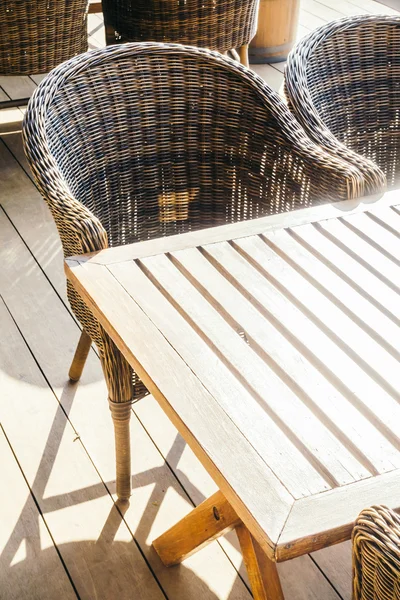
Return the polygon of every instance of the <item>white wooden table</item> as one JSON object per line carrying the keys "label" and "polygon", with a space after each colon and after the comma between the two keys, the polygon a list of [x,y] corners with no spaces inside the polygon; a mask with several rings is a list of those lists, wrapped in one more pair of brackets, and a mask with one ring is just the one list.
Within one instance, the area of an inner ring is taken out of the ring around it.
{"label": "white wooden table", "polygon": [[256,599],[283,598],[274,564],[350,538],[353,522],[362,507],[380,503],[400,508],[400,366],[400,195],[393,192],[382,197],[313,208],[277,216],[107,250],[66,260],[66,274],[221,489],[153,544],[166,565],[174,564],[229,528],[236,527]]}

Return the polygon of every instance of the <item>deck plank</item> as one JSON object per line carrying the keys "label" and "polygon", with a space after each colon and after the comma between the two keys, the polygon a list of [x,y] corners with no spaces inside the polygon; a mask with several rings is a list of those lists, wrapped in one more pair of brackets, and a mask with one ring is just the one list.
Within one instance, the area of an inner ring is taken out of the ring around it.
{"label": "deck plank", "polygon": [[[0,542],[0,597],[9,600],[52,600],[59,597],[65,600],[76,600],[77,596],[52,540],[43,518],[40,514],[3,431],[0,425],[0,446],[2,489],[6,491],[1,497]],[[4,304],[0,301],[0,318],[4,332]]]}
{"label": "deck plank", "polygon": [[30,96],[33,92],[37,85],[27,76],[0,75],[0,85],[1,87],[11,99],[15,100],[21,98],[26,98]]}
{"label": "deck plank", "polygon": [[399,15],[399,11],[393,9],[382,4],[378,3],[373,0],[348,0],[349,3],[355,6],[360,10],[360,14],[367,12],[373,14]]}
{"label": "deck plank", "polygon": [[335,2],[329,6],[325,4],[323,4],[316,0],[303,0],[301,5],[303,10],[313,15],[318,17],[324,21],[327,22],[341,18],[346,16],[346,12],[340,9],[340,4]]}

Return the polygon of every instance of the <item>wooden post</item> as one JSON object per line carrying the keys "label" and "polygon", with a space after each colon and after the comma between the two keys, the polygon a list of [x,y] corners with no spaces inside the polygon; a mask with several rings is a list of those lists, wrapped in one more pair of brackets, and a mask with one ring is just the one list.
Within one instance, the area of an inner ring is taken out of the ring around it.
{"label": "wooden post", "polygon": [[71,381],[77,381],[80,379],[87,357],[90,350],[92,342],[90,336],[83,329],[75,353],[69,372],[69,377]]}
{"label": "wooden post", "polygon": [[258,27],[257,34],[250,43],[249,54],[250,63],[256,64],[277,62],[286,60],[288,54],[295,42],[298,23],[300,0],[260,0],[260,5],[258,19]]}
{"label": "wooden post", "polygon": [[276,564],[269,559],[244,525],[241,523],[236,529],[249,579],[254,600],[284,600],[284,598],[278,574]]}

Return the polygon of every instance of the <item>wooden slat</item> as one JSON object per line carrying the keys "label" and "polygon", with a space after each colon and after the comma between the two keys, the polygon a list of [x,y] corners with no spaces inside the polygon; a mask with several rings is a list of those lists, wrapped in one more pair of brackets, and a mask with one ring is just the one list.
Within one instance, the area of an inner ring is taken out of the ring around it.
{"label": "wooden slat", "polygon": [[[287,296],[291,303],[295,304],[303,314],[340,347],[354,361],[358,364],[389,393],[393,393],[395,397],[399,396],[400,384],[400,373],[398,369],[398,362],[393,356],[374,341],[369,335],[326,296],[321,293],[317,288],[299,274],[296,269],[286,263],[259,237],[253,237],[238,241],[238,246],[274,281],[274,285],[280,289]],[[266,239],[273,241],[275,236],[271,235]],[[329,360],[328,365],[333,362]]]}
{"label": "wooden slat", "polygon": [[385,227],[389,232],[398,237],[400,237],[400,214],[391,208],[382,208],[379,212],[379,216],[371,213],[368,216],[383,227]]}
{"label": "wooden slat", "polygon": [[302,9],[308,13],[318,17],[324,21],[327,22],[346,16],[346,12],[340,11],[340,3],[336,3],[333,5],[328,6],[323,4],[316,0],[302,0]]}
{"label": "wooden slat", "polygon": [[[369,418],[380,431],[393,443],[397,445],[399,429],[393,417],[400,410],[397,402],[388,394],[353,360],[327,335],[295,305],[293,297],[289,300],[267,281],[269,277],[263,268],[263,274],[254,268],[249,268],[248,260],[244,258],[227,243],[207,246],[207,253],[215,259],[235,280],[235,285],[239,285],[243,291],[266,318],[272,319],[283,328],[285,335],[341,392],[351,402]],[[243,240],[234,243],[239,247]],[[380,401],[376,402],[378,396]]]}
{"label": "wooden slat", "polygon": [[[351,16],[360,15],[361,11],[360,8],[351,3],[347,0],[335,0],[334,6],[333,8],[344,16]],[[318,4],[322,4],[325,8],[330,9],[332,8],[332,0],[317,0]],[[367,13],[366,9],[364,12]]]}
{"label": "wooden slat", "polygon": [[310,246],[306,249],[288,230],[282,230],[267,238],[275,251],[293,266],[328,298],[333,302],[355,322],[361,327],[374,339],[398,360],[400,360],[400,325],[396,326],[376,305],[370,302],[361,291],[353,288],[349,281],[342,278],[331,265],[327,264],[314,248]]}
{"label": "wooden slat", "polygon": [[9,135],[10,133],[19,132],[21,131],[23,114],[19,108],[6,108],[0,110],[0,135]]}
{"label": "wooden slat", "polygon": [[[290,432],[283,431],[285,423],[280,427],[279,419],[274,415],[274,409],[268,411],[255,400],[247,386],[241,384],[228,367],[222,363],[207,344],[193,331],[188,323],[163,298],[141,271],[137,270],[134,276],[125,264],[121,269],[116,266],[111,269],[128,291],[135,289],[135,297],[143,309],[209,390],[211,389],[214,397],[244,435],[248,438],[261,457],[268,457],[268,464],[295,497],[312,493],[316,488],[325,489],[329,487],[319,473],[309,464],[296,445],[296,440],[290,441]],[[226,347],[236,345],[239,352],[249,350],[238,335],[227,326],[222,331],[222,335],[227,334]],[[288,399],[288,412],[294,401],[288,397],[288,391],[283,386],[273,394],[281,400]],[[171,284],[177,289],[185,284],[177,272],[178,279]],[[155,303],[148,300],[154,296],[162,306],[162,310],[154,310]],[[288,465],[287,473],[282,468],[282,462]],[[217,325],[214,319],[209,325],[211,329]],[[271,372],[271,379],[275,384],[276,376]],[[257,356],[251,354],[251,359],[257,360]],[[274,406],[280,405],[285,403],[277,401]],[[268,370],[267,366],[263,364],[262,369]],[[182,288],[182,293],[186,294],[186,289]],[[245,357],[240,355],[240,362]]]}
{"label": "wooden slat", "polygon": [[33,74],[29,76],[32,81],[37,85],[46,77],[46,74],[42,73],[44,74]]}
{"label": "wooden slat", "polygon": [[[17,179],[22,176],[25,181],[23,174],[20,170],[20,165],[27,176],[33,181],[33,177],[24,152],[22,144],[21,133],[22,123],[20,123],[19,131],[12,133],[8,133],[0,138],[0,163],[2,172],[5,178],[9,181],[8,186],[13,179],[17,186]],[[6,202],[10,205],[17,201],[17,197],[12,192],[8,195],[1,196],[1,202],[4,207]],[[1,111],[0,115],[6,112],[8,111]],[[36,196],[40,199],[40,193]],[[22,113],[20,111],[20,121]],[[2,131],[0,127],[0,136]]]}
{"label": "wooden slat", "polygon": [[[53,600],[58,597],[68,600],[78,599],[55,548],[42,516],[39,512],[1,427],[0,428],[0,447],[2,486],[4,492],[1,499],[0,540],[0,597],[9,600],[31,600],[36,597],[45,600]],[[4,305],[0,300],[0,316],[4,318]],[[3,327],[7,324],[2,320]]]}
{"label": "wooden slat", "polygon": [[220,277],[218,273],[200,252],[194,249],[174,253],[174,262],[184,269],[191,281],[196,282],[200,290],[214,305],[218,305],[225,315],[231,316],[231,327],[245,332],[248,342],[265,360],[272,359],[286,375],[294,381],[303,393],[302,398],[308,405],[353,453],[372,472],[390,470],[395,466],[400,466],[400,454],[338,391],[294,346],[290,345],[281,332],[259,313],[245,297],[226,279]]}
{"label": "wooden slat", "polygon": [[[369,244],[374,246],[375,249],[399,267],[400,265],[400,228],[395,235],[388,229],[379,225],[378,223],[365,214],[357,215],[350,218],[343,219],[342,222]],[[394,276],[396,279],[396,270],[393,270]],[[400,281],[400,275],[397,270],[399,277],[398,281]]]}
{"label": "wooden slat", "polygon": [[[110,492],[115,494],[115,466],[113,428],[107,403],[107,393],[100,365],[94,353],[89,356],[82,379],[77,386],[66,385],[68,369],[79,335],[79,330],[43,276],[18,235],[7,222],[0,220],[0,227],[3,243],[0,250],[2,265],[0,280],[0,292],[8,299],[20,327],[64,408],[69,413],[77,430]],[[185,515],[192,507],[164,460],[137,420],[131,421],[134,474],[131,507],[124,516],[140,547],[169,596],[188,600],[201,594],[208,600],[215,600],[214,592],[223,600],[249,600],[249,593],[217,543],[207,548],[204,552],[189,559],[187,565],[181,569],[178,582],[174,573],[163,568],[151,547],[152,540]],[[108,491],[99,484],[90,486],[90,493],[106,495]],[[104,524],[105,516],[95,505],[93,518]],[[78,491],[74,495],[80,503],[85,496]],[[57,499],[47,502],[46,507],[55,506]],[[31,219],[30,226],[34,230],[36,226],[36,219]],[[120,545],[120,556],[124,555],[124,546]],[[124,580],[126,589],[130,589],[129,581]],[[10,402],[8,406],[13,409],[15,403]],[[41,323],[46,323],[45,333]],[[46,240],[50,246],[54,240]],[[151,597],[152,589],[151,585],[148,592]]]}
{"label": "wooden slat", "polygon": [[[67,303],[65,277],[63,270],[63,256],[58,234],[50,212],[42,197],[26,173],[21,169],[4,143],[0,142],[0,170],[2,178],[0,188],[0,203],[20,233],[37,260],[41,263],[46,274],[52,280],[53,284],[63,300]],[[21,146],[20,135],[13,137],[12,149],[21,159]]]}
{"label": "wooden slat", "polygon": [[395,10],[373,0],[348,0],[349,3],[355,6],[359,9],[360,14],[367,12],[373,14],[378,14],[397,15],[400,13]]}
{"label": "wooden slat", "polygon": [[10,99],[9,97],[4,90],[0,87],[0,102],[6,101]]}
{"label": "wooden slat", "polygon": [[400,293],[400,268],[398,267],[371,244],[364,240],[338,220],[328,220],[319,225],[324,232],[328,232],[330,238],[350,256],[354,258],[397,294]]}
{"label": "wooden slat", "polygon": [[[264,410],[271,415],[287,437],[297,444],[301,451],[331,486],[350,481],[370,474],[339,443],[290,388],[274,365],[263,360],[249,346],[236,330],[225,322],[221,315],[206,300],[173,266],[164,255],[143,260],[144,265],[186,317],[195,331],[199,332],[212,351],[209,361],[213,364],[221,359],[235,375],[248,388],[254,399],[252,404],[263,409],[255,412],[250,402],[244,409],[251,414],[250,423],[259,420],[261,429],[260,440],[266,438],[267,424],[262,418]],[[194,372],[198,374],[198,359],[190,356],[190,348],[198,348],[199,339],[189,327],[185,328],[179,339],[170,339],[169,318],[164,328],[159,321],[157,325]],[[240,421],[236,424],[251,442],[263,458],[268,460],[268,453],[262,452],[252,427],[245,430]],[[126,275],[122,281],[124,266],[113,266],[112,271],[125,286],[129,281],[129,273],[126,268]],[[230,416],[232,410],[236,410],[236,403],[233,399],[225,409]],[[177,326],[178,320],[176,316],[173,324]],[[205,353],[205,347],[200,354]],[[309,434],[311,428],[313,436]],[[282,476],[278,470],[277,475]]]}
{"label": "wooden slat", "polygon": [[88,39],[90,48],[101,48],[105,46],[105,34],[103,20],[99,15],[95,14],[88,14]]}
{"label": "wooden slat", "polygon": [[[322,549],[312,554],[312,558],[321,570],[329,580],[340,595],[343,600],[352,600],[352,545],[350,539],[349,541]],[[281,563],[290,565],[292,561],[288,563]]]}
{"label": "wooden slat", "polygon": [[273,65],[267,64],[253,64],[250,68],[254,71],[263,79],[264,79],[273,90],[281,94],[284,79],[283,73]]}
{"label": "wooden slat", "polygon": [[291,227],[336,218],[345,214],[349,215],[367,211],[379,211],[379,208],[399,204],[399,194],[397,190],[383,195],[366,197],[361,199],[316,206],[309,208],[261,218],[178,235],[150,240],[124,246],[111,248],[107,250],[71,258],[80,262],[88,261],[98,264],[111,264],[178,250],[238,238],[272,231],[286,227]]}
{"label": "wooden slat", "polygon": [[361,264],[353,257],[347,254],[345,250],[336,243],[336,238],[324,230],[322,222],[316,227],[311,225],[307,226],[297,227],[291,230],[291,235],[308,249],[312,253],[325,263],[360,294],[364,296],[367,300],[382,312],[396,325],[400,327],[400,308],[396,292],[379,279],[365,266]]}
{"label": "wooden slat", "polygon": [[312,30],[319,27],[323,26],[326,22],[326,21],[318,16],[314,15],[308,11],[302,10],[299,16],[299,24]]}
{"label": "wooden slat", "polygon": [[[67,265],[68,276],[90,306],[96,316],[101,318],[106,330],[137,372],[205,466],[231,505],[268,554],[273,552],[274,545],[292,502],[291,497],[223,411],[139,307],[121,287],[111,273],[99,265],[83,266],[68,260]],[[240,472],[253,472],[255,484],[249,489],[240,476]],[[273,513],[265,514],[265,505],[275,506]],[[233,457],[231,451],[232,445],[237,451]],[[119,322],[123,314],[124,328]],[[185,379],[184,389],[179,383]],[[118,334],[123,331],[123,338]]]}

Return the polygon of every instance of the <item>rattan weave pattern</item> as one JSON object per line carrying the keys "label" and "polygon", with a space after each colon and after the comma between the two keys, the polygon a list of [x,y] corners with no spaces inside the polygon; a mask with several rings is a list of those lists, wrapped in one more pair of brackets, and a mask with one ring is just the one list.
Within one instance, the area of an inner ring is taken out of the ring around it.
{"label": "rattan weave pattern", "polygon": [[376,164],[386,176],[389,187],[397,187],[400,183],[400,17],[363,15],[337,20],[317,29],[300,41],[289,55],[285,76],[285,85],[289,106],[313,140],[331,151],[358,166],[375,187],[381,179],[381,175],[377,170]]}
{"label": "rattan weave pattern", "polygon": [[105,23],[114,29],[116,41],[131,42],[151,41],[162,42],[173,42],[207,48],[223,52],[248,44],[256,33],[259,0],[103,0],[103,11]]}
{"label": "rattan weave pattern", "polygon": [[89,0],[1,0],[0,5],[0,74],[27,75],[48,72],[62,62],[78,54],[85,52],[88,48],[87,35],[87,15]]}
{"label": "rattan weave pattern", "polygon": [[357,519],[352,537],[353,547],[353,600],[400,600],[400,517],[390,509],[384,506],[374,506],[362,511]]}
{"label": "rattan weave pattern", "polygon": [[[279,96],[252,72],[217,52],[171,44],[134,43],[111,46],[84,54],[61,65],[46,77],[33,94],[24,119],[23,136],[26,153],[38,186],[52,212],[60,234],[65,255],[69,256],[134,242],[286,211],[316,203],[362,196],[364,192],[364,180],[357,168],[332,157],[310,142]],[[126,402],[143,395],[145,389],[72,287],[68,285],[68,295],[73,310],[86,331],[98,346],[112,402]]]}

